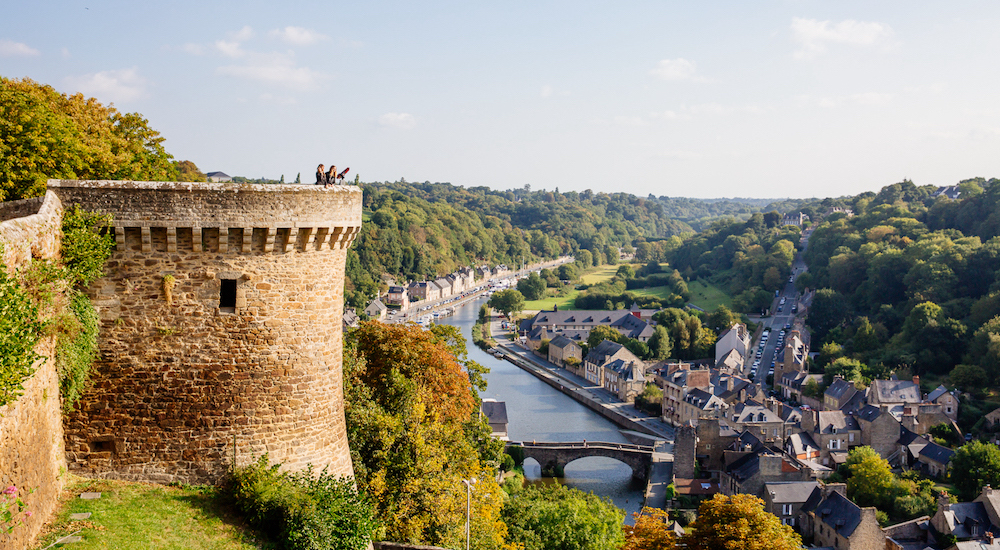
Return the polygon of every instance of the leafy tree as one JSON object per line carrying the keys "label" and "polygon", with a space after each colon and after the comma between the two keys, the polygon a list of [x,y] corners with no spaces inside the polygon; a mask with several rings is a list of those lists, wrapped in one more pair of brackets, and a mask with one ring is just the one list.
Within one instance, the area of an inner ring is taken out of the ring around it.
{"label": "leafy tree", "polygon": [[965,391],[976,393],[989,386],[989,377],[985,371],[980,367],[976,365],[969,365],[961,364],[954,367],[949,375],[952,384]]}
{"label": "leafy tree", "polygon": [[547,286],[545,281],[536,272],[531,272],[528,277],[518,281],[516,290],[520,291],[526,300],[536,300],[541,299]]}
{"label": "leafy tree", "polygon": [[692,550],[791,550],[801,548],[801,537],[788,526],[782,525],[778,517],[765,511],[763,500],[748,494],[737,494],[730,497],[717,493],[712,499],[704,501],[699,508],[698,518],[689,526],[690,531],[678,541],[683,546]]}
{"label": "leafy tree", "polygon": [[122,114],[112,107],[102,105],[94,99],[86,99],[80,94],[69,96],[59,93],[50,86],[39,84],[29,79],[18,80],[0,77],[0,198],[7,200],[29,198],[43,194],[47,178],[162,180],[175,180],[177,175],[170,156],[162,146],[163,138],[148,126],[148,121],[136,113]]}
{"label": "leafy tree", "polygon": [[719,305],[709,316],[706,323],[711,329],[718,331],[726,330],[736,324],[741,322],[741,317],[733,312],[724,305]]}
{"label": "leafy tree", "polygon": [[673,550],[676,546],[676,537],[670,526],[669,516],[665,510],[654,508],[643,508],[641,513],[634,513],[634,525],[623,525],[625,543],[620,550]]}
{"label": "leafy tree", "polygon": [[581,249],[575,253],[575,262],[584,269],[591,267],[593,264],[593,256],[590,251],[585,249]]}
{"label": "leafy tree", "polygon": [[807,319],[809,326],[813,328],[815,340],[823,340],[831,329],[839,325],[846,319],[848,313],[845,296],[834,290],[826,288],[817,291],[814,296]]}
{"label": "leafy tree", "polygon": [[524,297],[522,293],[515,289],[506,289],[493,294],[486,305],[501,312],[510,318],[520,312],[524,307]]}
{"label": "leafy tree", "polygon": [[961,501],[972,501],[977,497],[985,485],[1000,486],[1000,449],[995,445],[978,441],[974,441],[959,448],[951,460],[951,479]]}
{"label": "leafy tree", "polygon": [[605,340],[609,340],[613,342],[623,343],[626,338],[623,334],[613,327],[602,325],[598,325],[591,330],[587,341],[588,348],[593,349]]}
{"label": "leafy tree", "polygon": [[191,182],[203,182],[207,181],[207,177],[192,161],[186,160],[174,162],[174,167],[178,174],[178,181]]}
{"label": "leafy tree", "polygon": [[659,325],[655,327],[653,335],[649,338],[648,345],[652,357],[658,360],[662,360],[668,358],[671,352],[671,340],[666,328]]}
{"label": "leafy tree", "polygon": [[869,446],[860,446],[850,450],[845,465],[850,473],[847,483],[848,497],[860,506],[875,506],[883,509],[893,487],[894,478],[889,463]]}
{"label": "leafy tree", "polygon": [[529,486],[512,495],[504,507],[502,516],[508,527],[509,542],[523,545],[525,550],[614,550],[620,548],[625,539],[621,527],[625,514],[607,499],[561,485],[556,485]]}

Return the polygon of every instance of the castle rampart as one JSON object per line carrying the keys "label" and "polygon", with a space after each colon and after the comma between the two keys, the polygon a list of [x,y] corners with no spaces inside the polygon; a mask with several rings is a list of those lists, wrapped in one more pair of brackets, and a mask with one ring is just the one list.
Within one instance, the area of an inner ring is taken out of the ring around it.
{"label": "castle rampart", "polygon": [[311,464],[345,475],[353,474],[344,423],[341,323],[346,252],[361,226],[361,189],[352,186],[256,185],[252,184],[50,180],[49,187],[66,205],[112,214],[117,247],[105,267],[105,275],[88,290],[101,317],[100,359],[92,372],[93,384],[65,424],[68,468],[87,475],[135,480],[201,482],[217,480],[234,458],[240,465],[265,452],[292,470]]}

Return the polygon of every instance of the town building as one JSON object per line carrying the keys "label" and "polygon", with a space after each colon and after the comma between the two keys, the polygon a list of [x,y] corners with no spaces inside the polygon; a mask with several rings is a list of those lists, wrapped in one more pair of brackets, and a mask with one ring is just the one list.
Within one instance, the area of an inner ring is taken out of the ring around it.
{"label": "town building", "polygon": [[549,342],[547,357],[548,361],[552,363],[566,368],[575,374],[582,376],[582,348],[580,344],[573,340],[563,335],[558,335]]}
{"label": "town building", "polygon": [[409,309],[409,294],[406,287],[395,285],[389,287],[388,291],[385,297],[385,305],[394,306],[398,307],[402,311]]}
{"label": "town building", "polygon": [[388,308],[384,305],[380,299],[376,298],[370,302],[368,306],[364,309],[364,313],[371,319],[378,320],[383,320],[386,316]]}
{"label": "town building", "polygon": [[765,483],[762,497],[765,503],[765,510],[779,518],[782,524],[797,528],[801,508],[815,489],[819,486],[819,482],[812,480],[807,481],[769,482]]}
{"label": "town building", "polygon": [[840,550],[886,550],[885,535],[879,525],[876,516],[877,510],[873,507],[861,508],[847,498],[845,485],[840,482],[817,486],[801,509],[799,517],[800,523],[800,531],[805,541],[810,541],[814,546],[834,548]]}
{"label": "town building", "polygon": [[588,353],[583,361],[584,367],[584,377],[590,382],[604,387],[605,365],[618,361],[626,364],[630,363],[643,364],[643,362],[622,345],[608,340],[604,340]]}
{"label": "town building", "polygon": [[720,335],[715,346],[715,361],[718,365],[731,351],[735,350],[743,360],[739,365],[741,369],[751,348],[751,336],[747,329],[746,325],[742,323],[735,323]]}

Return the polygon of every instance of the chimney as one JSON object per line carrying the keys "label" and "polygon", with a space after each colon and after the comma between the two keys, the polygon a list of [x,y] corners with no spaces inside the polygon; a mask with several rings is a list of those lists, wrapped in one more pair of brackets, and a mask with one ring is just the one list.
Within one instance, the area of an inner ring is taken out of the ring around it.
{"label": "chimney", "polygon": [[824,499],[834,492],[839,493],[846,498],[846,484],[842,483],[827,483],[821,485],[821,495]]}
{"label": "chimney", "polygon": [[912,378],[913,383],[917,385],[919,389],[920,380],[920,377],[916,375]]}
{"label": "chimney", "polygon": [[943,491],[938,496],[937,503],[938,513],[943,512],[950,511],[951,505],[949,496],[947,492]]}

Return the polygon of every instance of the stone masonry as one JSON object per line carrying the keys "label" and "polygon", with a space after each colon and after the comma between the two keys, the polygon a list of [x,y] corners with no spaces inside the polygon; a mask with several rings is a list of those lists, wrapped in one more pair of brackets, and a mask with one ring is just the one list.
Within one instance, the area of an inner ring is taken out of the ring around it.
{"label": "stone masonry", "polygon": [[100,358],[92,374],[93,384],[65,424],[67,462],[71,471],[91,476],[162,482],[209,482],[217,480],[231,463],[244,464],[264,453],[290,470],[312,464],[340,475],[353,475],[345,427],[342,382],[342,314],[346,251],[361,228],[361,189],[351,186],[255,185],[251,184],[50,180],[49,186],[67,208],[76,203],[85,209],[113,214],[116,248],[105,267],[105,276],[89,288],[101,318]]}

